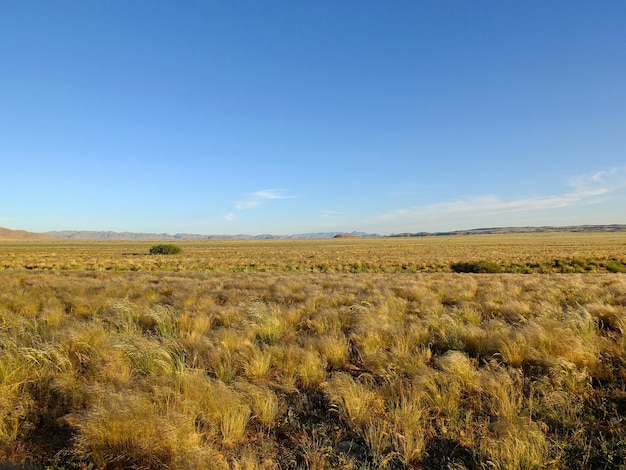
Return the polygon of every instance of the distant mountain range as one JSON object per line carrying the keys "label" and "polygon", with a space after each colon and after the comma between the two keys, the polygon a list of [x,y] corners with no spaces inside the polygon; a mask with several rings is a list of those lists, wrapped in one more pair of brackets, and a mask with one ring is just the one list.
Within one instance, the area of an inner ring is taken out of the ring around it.
{"label": "distant mountain range", "polygon": [[229,240],[301,239],[349,238],[412,237],[456,236],[468,235],[501,234],[548,233],[561,232],[626,232],[626,225],[620,224],[606,225],[552,226],[530,227],[500,227],[441,232],[410,232],[387,235],[383,235],[361,232],[321,232],[290,235],[274,235],[270,234],[252,235],[243,234],[235,235],[209,235],[178,233],[173,235],[166,233],[152,233],[101,231],[78,231],[74,230],[39,233],[29,232],[22,230],[13,230],[0,227],[0,239],[44,239],[49,238],[91,240]]}
{"label": "distant mountain range", "polygon": [[363,238],[381,237],[377,234],[371,234],[360,232],[352,232],[348,234],[337,232],[328,232],[310,233],[290,235],[274,235],[270,234],[252,235],[245,234],[231,235],[207,235],[183,233],[172,234],[164,233],[147,233],[125,232],[99,231],[53,231],[44,233],[48,236],[55,238],[73,239],[114,240],[254,240],[277,239],[305,239],[332,238],[336,236],[347,236]]}
{"label": "distant mountain range", "polygon": [[524,234],[537,233],[574,232],[626,232],[626,225],[622,224],[611,224],[609,225],[588,225],[566,226],[550,226],[528,227],[507,227],[481,228],[465,230],[442,232],[411,232],[388,235],[391,237],[415,237],[438,236],[474,235],[493,234]]}

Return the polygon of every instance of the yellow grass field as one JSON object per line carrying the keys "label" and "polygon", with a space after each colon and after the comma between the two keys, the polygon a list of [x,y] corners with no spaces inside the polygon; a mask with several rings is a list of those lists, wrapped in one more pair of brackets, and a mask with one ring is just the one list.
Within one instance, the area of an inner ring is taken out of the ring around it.
{"label": "yellow grass field", "polygon": [[413,238],[175,242],[183,251],[175,255],[148,255],[152,242],[1,241],[0,249],[0,465],[47,469],[378,469],[513,469],[626,468],[626,266],[626,234],[569,234]]}
{"label": "yellow grass field", "polygon": [[230,272],[404,272],[450,272],[452,263],[486,260],[496,263],[506,272],[583,272],[606,271],[606,265],[611,263],[626,264],[626,232],[589,234],[588,233],[559,233],[537,234],[364,239],[353,238],[335,239],[244,241],[190,241],[172,242],[184,249],[177,257],[148,256],[148,250],[157,242],[58,240],[0,241],[0,269],[67,270],[169,271]]}

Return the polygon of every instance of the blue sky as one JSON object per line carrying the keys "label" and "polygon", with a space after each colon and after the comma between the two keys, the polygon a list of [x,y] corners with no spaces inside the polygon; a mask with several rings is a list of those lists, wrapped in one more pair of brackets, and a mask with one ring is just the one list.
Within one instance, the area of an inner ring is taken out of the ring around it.
{"label": "blue sky", "polygon": [[364,231],[384,234],[500,226],[626,223],[626,1],[432,1],[144,1],[26,1],[0,3],[0,226],[35,231],[72,229],[215,234],[287,234],[326,231]]}

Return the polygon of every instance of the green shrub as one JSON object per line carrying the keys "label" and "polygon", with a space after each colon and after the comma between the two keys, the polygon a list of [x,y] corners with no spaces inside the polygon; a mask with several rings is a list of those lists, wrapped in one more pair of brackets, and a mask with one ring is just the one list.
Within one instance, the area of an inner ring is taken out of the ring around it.
{"label": "green shrub", "polygon": [[167,255],[181,253],[181,248],[175,245],[171,244],[158,244],[160,245],[155,245],[150,248],[149,252],[151,255],[162,254]]}
{"label": "green shrub", "polygon": [[617,261],[612,261],[605,264],[605,268],[609,271],[613,273],[626,273],[626,266],[625,266],[621,263]]}
{"label": "green shrub", "polygon": [[498,273],[502,271],[501,267],[496,263],[491,261],[481,260],[482,261],[468,262],[460,262],[452,263],[450,266],[453,272],[462,273]]}

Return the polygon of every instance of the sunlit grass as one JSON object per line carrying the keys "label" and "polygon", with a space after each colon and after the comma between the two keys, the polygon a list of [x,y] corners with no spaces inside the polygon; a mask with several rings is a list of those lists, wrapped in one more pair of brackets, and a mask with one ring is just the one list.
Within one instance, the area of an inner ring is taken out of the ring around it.
{"label": "sunlit grass", "polygon": [[464,272],[492,272],[482,269],[482,265],[497,266],[497,272],[514,273],[561,273],[626,272],[626,254],[625,233],[566,233],[493,235],[411,238],[280,240],[248,241],[181,241],[182,252],[174,255],[148,255],[153,242],[52,240],[14,241],[0,241],[0,269],[9,269],[71,271],[79,270],[100,271],[218,272],[349,273],[385,273],[452,272],[458,269],[457,265],[465,266]]}
{"label": "sunlit grass", "polygon": [[[621,273],[584,274],[330,273],[277,273],[173,272],[139,268],[139,272],[79,270],[30,270],[17,267],[0,271],[0,463],[34,464],[40,468],[358,468],[620,468],[626,465],[626,426],[623,383],[626,378],[626,280]],[[320,263],[343,263],[342,258],[323,258],[324,244],[310,254]],[[72,264],[82,263],[80,254],[71,253]],[[356,241],[356,249],[376,246]]]}

